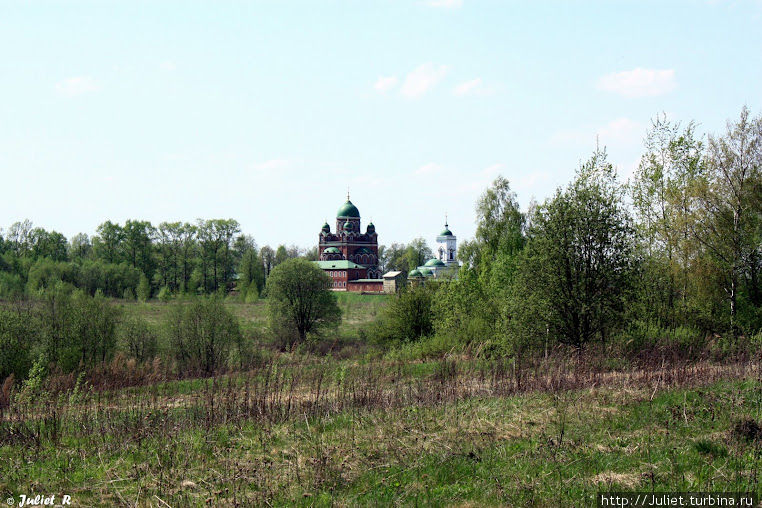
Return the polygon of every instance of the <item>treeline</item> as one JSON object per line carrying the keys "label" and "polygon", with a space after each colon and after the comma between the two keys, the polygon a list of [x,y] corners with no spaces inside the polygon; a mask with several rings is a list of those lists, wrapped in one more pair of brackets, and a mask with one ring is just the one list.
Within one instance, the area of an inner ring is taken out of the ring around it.
{"label": "treeline", "polygon": [[258,298],[273,267],[288,259],[309,253],[295,247],[280,246],[276,249],[266,246],[259,248],[252,237],[242,234],[239,223],[232,219],[198,220],[195,224],[184,222],[164,222],[156,226],[147,221],[129,220],[122,225],[107,221],[99,226],[95,235],[77,234],[69,240],[59,232],[36,228],[27,220],[13,224],[4,235],[0,235],[0,298],[11,298],[54,287],[58,282],[65,282],[94,296],[98,290],[109,297],[145,300],[153,296],[165,297],[170,295],[227,293],[235,288],[246,299]]}
{"label": "treeline", "polygon": [[729,121],[723,135],[698,136],[695,124],[682,125],[658,116],[645,137],[645,152],[633,177],[622,183],[604,150],[598,150],[577,169],[574,179],[543,202],[533,204],[526,213],[522,212],[506,178],[498,178],[477,203],[478,226],[474,240],[462,244],[458,255],[463,264],[457,279],[414,288],[390,304],[383,326],[367,332],[382,339],[428,339],[419,343],[444,349],[461,345],[522,357],[525,353],[544,352],[560,343],[582,351],[587,345],[615,346],[626,353],[640,354],[660,345],[697,353],[709,346],[717,350],[754,346],[762,337],[762,117],[753,118],[745,107],[737,121]]}

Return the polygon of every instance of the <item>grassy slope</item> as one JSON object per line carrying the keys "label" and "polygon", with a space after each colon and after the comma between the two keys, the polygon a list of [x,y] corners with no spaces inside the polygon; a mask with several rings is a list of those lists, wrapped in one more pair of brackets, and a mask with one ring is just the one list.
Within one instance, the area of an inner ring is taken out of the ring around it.
{"label": "grassy slope", "polygon": [[[347,410],[271,423],[243,419],[232,423],[203,424],[204,419],[195,417],[194,424],[172,424],[175,420],[124,406],[118,417],[101,413],[106,425],[134,425],[135,430],[126,437],[108,432],[80,432],[63,422],[59,444],[15,443],[0,449],[0,493],[45,492],[71,493],[81,505],[139,504],[160,505],[159,498],[173,506],[202,505],[210,498],[217,504],[258,503],[318,505],[395,504],[447,505],[460,503],[530,505],[592,505],[599,490],[757,491],[762,448],[733,436],[732,428],[740,418],[762,416],[762,384],[753,379],[721,381],[709,386],[655,392],[646,386],[635,389],[616,387],[549,393],[536,392],[512,397],[473,397],[438,404]],[[129,420],[135,414],[152,423],[146,426]],[[419,381],[437,384],[435,376],[425,374]],[[192,415],[180,414],[177,422],[189,422]],[[99,424],[87,418],[96,430]]]}

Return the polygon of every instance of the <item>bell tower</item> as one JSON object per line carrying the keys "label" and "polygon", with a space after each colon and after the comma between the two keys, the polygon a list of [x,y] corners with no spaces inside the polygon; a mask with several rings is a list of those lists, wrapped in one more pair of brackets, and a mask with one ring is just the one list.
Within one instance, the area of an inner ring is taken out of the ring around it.
{"label": "bell tower", "polygon": [[444,230],[436,237],[437,242],[436,253],[435,251],[436,258],[443,262],[448,266],[457,265],[457,238],[450,230],[446,216],[445,226]]}

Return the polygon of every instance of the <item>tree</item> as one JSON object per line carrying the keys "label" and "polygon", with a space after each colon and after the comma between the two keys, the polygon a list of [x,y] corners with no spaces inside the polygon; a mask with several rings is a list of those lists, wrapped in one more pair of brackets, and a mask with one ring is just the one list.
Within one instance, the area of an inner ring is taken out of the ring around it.
{"label": "tree", "polygon": [[229,284],[232,280],[233,270],[232,258],[230,254],[232,241],[235,235],[240,232],[240,226],[238,222],[232,219],[225,220],[221,219],[212,220],[198,220],[198,237],[201,248],[201,264],[204,290],[211,292],[216,292],[221,288],[226,291]]}
{"label": "tree", "polygon": [[118,263],[120,260],[120,248],[124,235],[123,230],[119,224],[115,224],[110,221],[107,221],[98,226],[97,230],[98,236],[93,238],[93,247],[96,257],[110,263]]}
{"label": "tree", "polygon": [[[692,122],[683,129],[679,123],[671,123],[664,116],[654,119],[645,140],[646,153],[642,158],[629,187],[637,219],[637,225],[641,240],[641,249],[649,269],[643,271],[641,299],[645,303],[643,311],[653,315],[665,325],[676,326],[679,314],[685,322],[689,293],[689,273],[696,248],[690,233],[690,217],[695,211],[695,194],[704,170],[703,145],[695,136],[695,126]],[[676,309],[676,301],[680,303],[680,308]]]}
{"label": "tree", "polygon": [[615,169],[607,162],[605,151],[596,151],[588,162],[582,165],[574,181],[564,190],[557,190],[555,196],[538,208],[532,219],[527,249],[519,261],[511,304],[513,332],[523,341],[548,333],[559,341],[579,349],[595,338],[604,340],[608,332],[620,323],[632,271],[633,233],[629,217],[622,201],[622,192],[616,181]]}
{"label": "tree", "polygon": [[477,228],[475,239],[471,242],[462,243],[459,252],[459,257],[467,266],[476,268],[480,273],[488,272],[492,263],[501,253],[510,256],[517,254],[524,246],[524,231],[526,220],[520,209],[516,195],[511,189],[509,181],[502,176],[498,176],[492,184],[480,198],[476,206],[477,220]]}
{"label": "tree", "polygon": [[303,342],[309,333],[316,333],[329,326],[338,324],[341,318],[341,313],[335,294],[329,289],[332,279],[313,263],[301,258],[293,258],[285,261],[274,268],[271,273],[266,285],[271,326],[274,330],[283,329],[295,331],[299,341]]}
{"label": "tree", "polygon": [[272,248],[268,244],[261,249],[259,254],[261,262],[264,268],[265,278],[269,277],[271,271],[275,264],[275,253]]}
{"label": "tree", "polygon": [[410,271],[420,266],[433,257],[432,251],[423,238],[416,238],[409,243],[405,250],[405,258],[407,261],[408,266],[406,271]]}
{"label": "tree", "polygon": [[150,298],[151,294],[151,289],[150,284],[147,277],[141,271],[138,285],[136,291],[137,297],[139,301],[144,303]]}
{"label": "tree", "polygon": [[762,117],[750,118],[749,110],[744,108],[737,122],[728,122],[726,134],[721,137],[709,136],[708,173],[699,192],[700,208],[694,215],[693,230],[695,239],[705,247],[723,274],[724,286],[729,308],[729,322],[732,333],[737,336],[739,332],[737,320],[740,281],[744,271],[744,261],[754,257],[749,255],[760,247],[754,243],[760,218],[760,199],[762,171]]}
{"label": "tree", "polygon": [[284,245],[279,245],[276,250],[275,255],[274,262],[274,266],[278,266],[289,258],[289,253]]}
{"label": "tree", "polygon": [[124,252],[123,257],[132,267],[140,270],[150,280],[153,276],[155,265],[153,257],[153,239],[156,234],[156,230],[149,221],[127,220],[124,227],[122,228],[123,236],[122,247]]}
{"label": "tree", "polygon": [[89,258],[92,252],[92,245],[90,239],[87,234],[82,233],[78,233],[71,238],[68,249],[68,255],[71,260],[80,260]]}
{"label": "tree", "polygon": [[394,243],[388,247],[383,246],[379,248],[379,260],[382,267],[382,272],[385,273],[391,271],[410,271],[409,263],[406,257],[406,245],[398,243]]}
{"label": "tree", "polygon": [[46,257],[56,261],[67,261],[67,241],[63,234],[55,231],[49,232],[42,228],[35,228],[31,230],[29,237],[30,237],[31,248],[33,257],[38,258]]}
{"label": "tree", "polygon": [[233,249],[237,260],[237,268],[239,291],[245,291],[249,293],[253,287],[257,295],[264,289],[264,268],[259,257],[256,243],[253,238],[247,235],[242,235],[236,238]]}

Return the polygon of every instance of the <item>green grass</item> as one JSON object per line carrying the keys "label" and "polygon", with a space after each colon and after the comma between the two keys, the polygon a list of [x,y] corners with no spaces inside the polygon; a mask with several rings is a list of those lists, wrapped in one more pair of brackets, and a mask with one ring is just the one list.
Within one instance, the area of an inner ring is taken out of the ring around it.
{"label": "green grass", "polygon": [[[658,391],[648,386],[612,386],[572,391],[534,392],[510,397],[476,396],[416,404],[369,406],[293,414],[284,421],[263,422],[245,418],[227,422],[207,419],[193,412],[208,406],[161,407],[128,391],[120,402],[106,401],[99,417],[61,423],[59,443],[7,442],[0,450],[0,493],[5,497],[26,492],[71,493],[77,505],[162,505],[158,498],[172,506],[203,506],[210,498],[215,505],[256,504],[319,506],[394,505],[594,506],[596,492],[624,490],[719,491],[759,491],[762,445],[737,437],[732,430],[740,419],[762,417],[762,384],[756,379],[730,379],[708,385]],[[435,392],[440,382],[434,371],[411,366],[401,378],[390,370],[380,381],[380,390],[401,382],[428,383]],[[164,395],[178,396],[189,393],[203,401],[209,380],[171,383],[161,389]],[[82,425],[93,427],[91,432],[77,428]]]}

